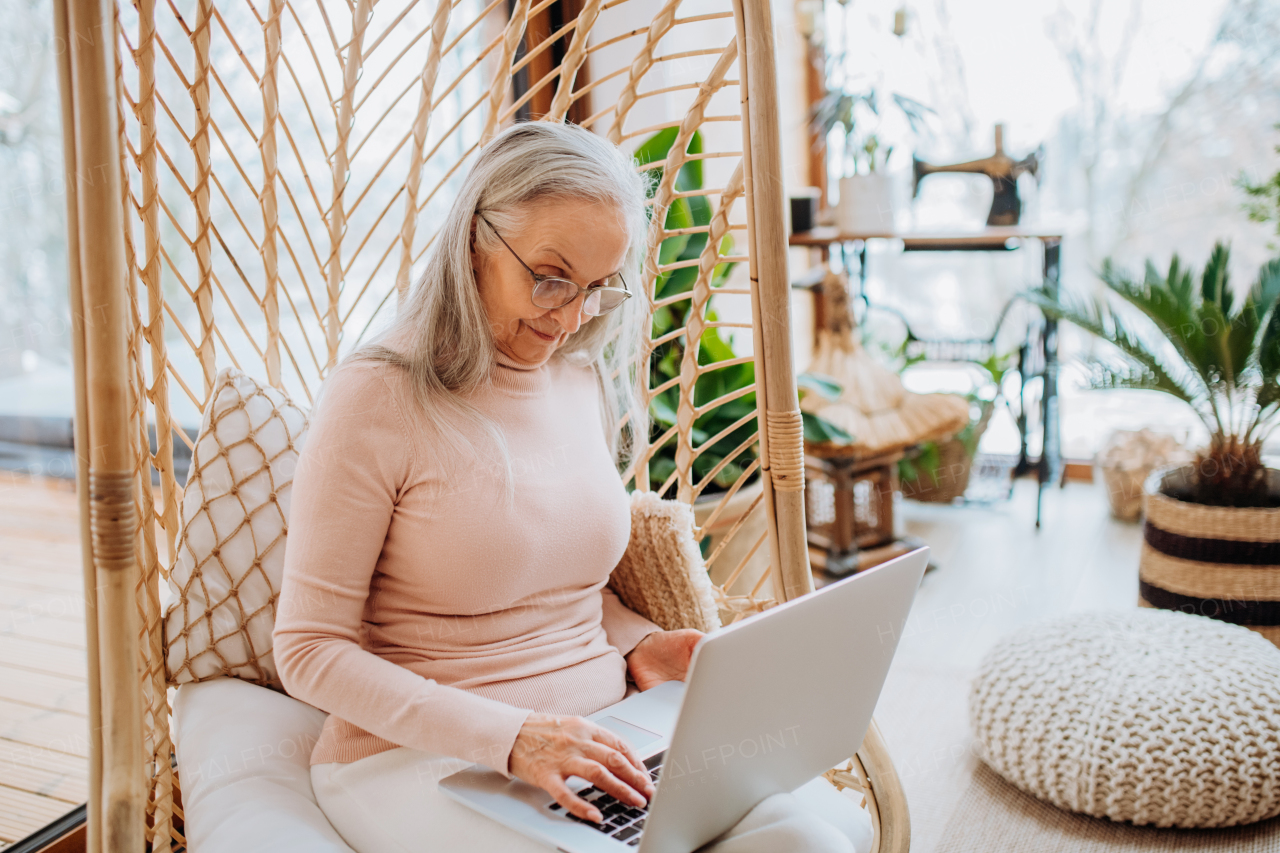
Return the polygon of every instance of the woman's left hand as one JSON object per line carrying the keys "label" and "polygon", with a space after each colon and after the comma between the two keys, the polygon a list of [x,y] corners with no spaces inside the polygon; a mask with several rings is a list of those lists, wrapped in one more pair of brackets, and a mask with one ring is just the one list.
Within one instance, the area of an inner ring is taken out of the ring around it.
{"label": "woman's left hand", "polygon": [[660,631],[648,634],[625,657],[629,673],[642,692],[666,681],[685,679],[694,648],[704,633],[693,628],[672,631]]}

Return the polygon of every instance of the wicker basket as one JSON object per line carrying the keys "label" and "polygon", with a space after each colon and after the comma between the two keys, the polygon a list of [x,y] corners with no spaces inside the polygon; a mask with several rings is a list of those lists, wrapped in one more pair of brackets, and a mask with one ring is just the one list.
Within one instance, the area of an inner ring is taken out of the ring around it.
{"label": "wicker basket", "polygon": [[[1243,508],[1208,506],[1178,498],[1190,484],[1191,466],[1170,466],[1153,471],[1144,488],[1145,526],[1140,562],[1140,605],[1187,612],[1249,627],[1280,646],[1280,508]],[[1280,471],[1267,469],[1270,493],[1280,496]]]}
{"label": "wicker basket", "polygon": [[1146,429],[1136,431],[1118,430],[1113,433],[1097,456],[1096,463],[1101,471],[1113,517],[1123,521],[1136,522],[1141,518],[1143,509],[1143,488],[1146,480],[1155,469],[1172,465],[1183,465],[1192,461],[1192,454],[1180,445],[1175,437]]}
{"label": "wicker basket", "polygon": [[917,479],[901,482],[903,497],[926,502],[950,503],[964,497],[968,487],[977,448],[989,424],[995,409],[995,401],[981,403],[981,413],[978,420],[972,424],[973,434],[972,439],[967,441],[962,438],[963,430],[959,435],[937,443],[939,457],[937,467],[932,471],[920,470]]}
{"label": "wicker basket", "polygon": [[950,503],[964,496],[968,486],[973,460],[962,441],[953,438],[938,443],[938,464],[935,470],[922,470],[915,480],[902,482],[903,497],[926,502]]}
{"label": "wicker basket", "polygon": [[1100,465],[1104,485],[1106,489],[1113,517],[1121,521],[1136,522],[1142,517],[1144,497],[1143,485],[1151,472],[1148,468],[1129,469]]}

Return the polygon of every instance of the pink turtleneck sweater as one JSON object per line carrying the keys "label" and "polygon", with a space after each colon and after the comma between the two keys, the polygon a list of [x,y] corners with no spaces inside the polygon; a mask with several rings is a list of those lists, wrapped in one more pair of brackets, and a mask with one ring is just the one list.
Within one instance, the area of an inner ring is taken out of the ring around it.
{"label": "pink turtleneck sweater", "polygon": [[626,688],[625,654],[657,626],[625,607],[605,585],[627,546],[630,530],[629,499],[606,446],[594,373],[555,357],[531,369],[500,353],[489,385],[471,399],[504,429],[514,469],[515,505],[506,505],[493,451],[481,445],[481,458],[453,459],[455,476],[447,477],[440,442],[432,439],[402,368],[367,362],[345,363],[326,379],[293,480],[285,567],[274,636],[274,654],[281,680],[289,694],[330,713],[310,763],[349,762],[402,745],[482,763],[506,775],[511,748],[529,712],[586,715],[623,698]]}

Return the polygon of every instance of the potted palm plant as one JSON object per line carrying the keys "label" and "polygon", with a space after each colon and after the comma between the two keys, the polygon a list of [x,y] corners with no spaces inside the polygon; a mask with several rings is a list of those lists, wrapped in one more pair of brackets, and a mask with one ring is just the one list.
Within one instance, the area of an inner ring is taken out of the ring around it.
{"label": "potted palm plant", "polygon": [[1280,646],[1280,471],[1266,467],[1261,456],[1263,443],[1280,421],[1280,257],[1264,265],[1247,293],[1233,293],[1228,280],[1229,249],[1219,242],[1198,278],[1174,256],[1165,275],[1148,262],[1143,278],[1134,278],[1105,261],[1101,274],[1108,297],[1134,308],[1141,318],[1137,326],[1106,299],[1080,300],[1043,289],[1030,292],[1029,298],[1047,312],[1113,343],[1119,358],[1094,358],[1090,385],[1099,389],[1157,389],[1190,405],[1206,426],[1210,438],[1191,464],[1154,471],[1143,488],[1146,516],[1140,570],[1140,604],[1195,613],[1254,628]]}

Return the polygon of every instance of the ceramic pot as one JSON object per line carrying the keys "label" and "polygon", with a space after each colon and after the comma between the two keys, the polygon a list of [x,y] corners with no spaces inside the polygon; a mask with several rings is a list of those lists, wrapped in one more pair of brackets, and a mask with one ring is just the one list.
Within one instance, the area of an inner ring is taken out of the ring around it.
{"label": "ceramic pot", "polygon": [[836,210],[838,229],[844,233],[873,233],[886,234],[894,232],[895,216],[892,176],[880,173],[842,177],[839,182],[839,198]]}
{"label": "ceramic pot", "polygon": [[[1197,614],[1248,627],[1280,646],[1280,508],[1247,508],[1208,506],[1185,499],[1190,483],[1191,466],[1170,466],[1154,470],[1144,486],[1145,525],[1140,561],[1139,605]],[[1267,469],[1268,482],[1272,495],[1280,495],[1280,471]]]}

